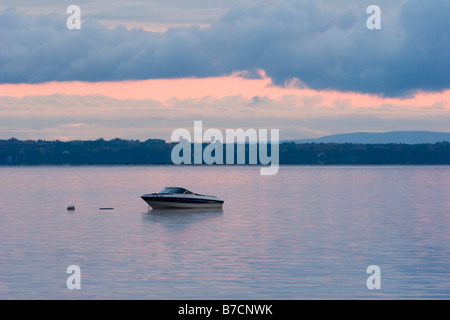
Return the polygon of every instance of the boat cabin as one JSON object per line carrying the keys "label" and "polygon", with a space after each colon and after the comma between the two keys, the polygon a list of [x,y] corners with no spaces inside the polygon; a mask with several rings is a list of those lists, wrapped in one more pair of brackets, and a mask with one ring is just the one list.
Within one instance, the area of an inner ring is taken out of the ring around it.
{"label": "boat cabin", "polygon": [[178,187],[166,187],[160,192],[158,193],[163,194],[194,194],[194,193],[184,188]]}

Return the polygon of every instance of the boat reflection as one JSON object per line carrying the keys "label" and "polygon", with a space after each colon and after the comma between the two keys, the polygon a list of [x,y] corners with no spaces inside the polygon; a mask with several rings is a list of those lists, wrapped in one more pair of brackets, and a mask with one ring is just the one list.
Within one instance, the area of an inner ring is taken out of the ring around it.
{"label": "boat reflection", "polygon": [[222,209],[151,209],[143,214],[143,220],[145,221],[157,223],[167,228],[172,228],[177,229],[184,228],[191,225],[211,219],[220,217],[224,214]]}

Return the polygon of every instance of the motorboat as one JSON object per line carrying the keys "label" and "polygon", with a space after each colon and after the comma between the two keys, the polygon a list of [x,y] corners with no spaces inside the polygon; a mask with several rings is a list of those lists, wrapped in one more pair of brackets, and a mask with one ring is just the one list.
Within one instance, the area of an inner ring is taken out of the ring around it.
{"label": "motorboat", "polygon": [[225,201],[215,196],[198,194],[181,187],[167,187],[158,193],[145,194],[140,197],[153,209],[170,208],[181,208],[185,209],[198,208],[222,208],[224,202]]}

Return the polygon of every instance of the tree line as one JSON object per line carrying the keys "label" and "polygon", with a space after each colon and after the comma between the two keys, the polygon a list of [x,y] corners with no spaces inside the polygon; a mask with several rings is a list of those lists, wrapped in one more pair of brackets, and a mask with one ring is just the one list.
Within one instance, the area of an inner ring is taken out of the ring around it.
{"label": "tree line", "polygon": [[[18,140],[13,138],[8,140],[0,140],[0,165],[132,165],[155,164],[172,164],[171,153],[175,144],[158,139],[151,139],[144,141],[134,140],[114,139],[109,141],[102,139],[87,141],[72,141]],[[450,143],[446,142],[431,144],[389,144],[311,143],[299,144],[290,142],[279,144],[279,164],[326,165],[401,165],[450,164]],[[249,147],[248,143],[245,147],[247,156]],[[226,153],[225,148],[223,154],[225,159]]]}

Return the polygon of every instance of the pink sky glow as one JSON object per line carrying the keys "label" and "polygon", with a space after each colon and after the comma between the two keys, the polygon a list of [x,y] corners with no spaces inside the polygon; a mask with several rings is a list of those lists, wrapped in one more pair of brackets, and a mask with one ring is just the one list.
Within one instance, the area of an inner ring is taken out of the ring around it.
{"label": "pink sky glow", "polygon": [[0,84],[0,96],[8,96],[21,98],[27,96],[40,96],[57,94],[72,95],[102,95],[118,99],[129,99],[140,100],[149,99],[160,102],[165,103],[172,99],[200,99],[206,97],[217,99],[222,99],[228,96],[241,96],[247,99],[257,96],[277,100],[285,96],[320,97],[322,101],[322,105],[331,106],[337,101],[347,101],[348,105],[356,108],[373,107],[384,105],[392,105],[416,107],[428,107],[439,104],[450,110],[450,90],[430,93],[424,92],[418,92],[414,96],[405,98],[384,98],[378,95],[348,92],[342,92],[331,90],[314,90],[289,84],[283,87],[273,85],[271,79],[262,72],[262,79],[248,79],[240,77],[236,74],[230,76],[203,78],[157,79],[130,81],[106,82],[51,82],[36,84]]}
{"label": "pink sky glow", "polygon": [[389,131],[421,130],[449,132],[450,90],[439,92],[419,92],[408,98],[385,98],[378,95],[330,90],[313,90],[301,85],[301,81],[295,79],[283,87],[273,85],[272,80],[261,71],[258,79],[243,78],[239,72],[229,76],[202,78],[160,79],[108,82],[52,82],[36,84],[0,84],[0,117],[4,123],[0,127],[0,138],[18,137],[24,139],[58,139],[62,140],[108,138],[118,137],[146,139],[150,137],[168,140],[174,128],[192,126],[194,120],[203,120],[205,127],[227,128],[242,127],[280,128],[281,139],[312,138],[331,134],[364,131],[378,132]]}

